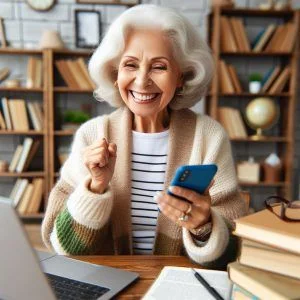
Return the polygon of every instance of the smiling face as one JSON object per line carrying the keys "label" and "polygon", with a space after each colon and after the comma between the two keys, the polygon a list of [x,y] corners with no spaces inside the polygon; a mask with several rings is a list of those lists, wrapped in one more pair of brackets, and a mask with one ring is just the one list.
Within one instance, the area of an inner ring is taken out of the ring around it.
{"label": "smiling face", "polygon": [[159,115],[162,115],[174,95],[176,88],[181,86],[181,74],[178,66],[173,57],[171,42],[164,36],[160,30],[138,29],[140,30],[132,30],[128,35],[126,41],[126,46],[119,65],[118,72],[118,83],[119,91],[123,100],[130,110],[137,116],[145,118],[159,119]]}

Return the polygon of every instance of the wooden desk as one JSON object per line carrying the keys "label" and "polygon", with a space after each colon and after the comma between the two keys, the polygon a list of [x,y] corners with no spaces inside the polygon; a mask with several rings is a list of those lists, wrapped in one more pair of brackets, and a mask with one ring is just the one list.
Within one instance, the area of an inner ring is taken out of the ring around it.
{"label": "wooden desk", "polygon": [[121,293],[117,297],[117,299],[139,299],[143,296],[154,281],[164,266],[174,266],[191,267],[195,267],[199,268],[199,266],[191,262],[188,258],[181,256],[139,256],[77,256],[73,258],[96,264],[119,268],[130,271],[136,272],[140,274],[140,278],[134,283],[128,287]]}

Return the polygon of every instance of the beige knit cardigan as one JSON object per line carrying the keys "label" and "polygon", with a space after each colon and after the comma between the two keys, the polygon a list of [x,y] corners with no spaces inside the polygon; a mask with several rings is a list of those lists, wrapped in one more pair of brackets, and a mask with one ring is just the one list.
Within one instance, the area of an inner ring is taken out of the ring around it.
{"label": "beige knit cardigan", "polygon": [[[131,158],[132,136],[132,113],[126,108],[120,108],[111,114],[94,118],[82,125],[76,133],[72,146],[71,154],[61,169],[60,178],[51,192],[42,226],[42,236],[45,244],[58,253],[67,255],[90,254],[132,254],[131,204]],[[219,123],[207,116],[198,116],[188,109],[176,111],[171,111],[170,120],[169,149],[164,188],[166,190],[177,167],[184,164],[204,164],[215,163],[218,167],[214,185],[210,190],[212,201],[211,213],[212,225],[211,233],[206,243],[201,246],[195,242],[189,231],[179,226],[160,213],[158,219],[153,254],[168,255],[180,255],[185,253],[193,260],[201,264],[217,261],[229,248],[230,233],[232,228],[233,220],[245,214],[246,206],[239,193],[229,138]],[[87,169],[83,163],[82,154],[83,149],[95,141],[104,137],[117,144],[117,159],[114,174],[108,189],[104,194],[95,194],[88,190],[88,185],[91,180]],[[206,231],[207,225],[202,230]]]}

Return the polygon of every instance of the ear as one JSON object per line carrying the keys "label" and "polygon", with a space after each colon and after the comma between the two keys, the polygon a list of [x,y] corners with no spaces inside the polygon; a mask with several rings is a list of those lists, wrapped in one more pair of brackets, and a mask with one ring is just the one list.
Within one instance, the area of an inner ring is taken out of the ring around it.
{"label": "ear", "polygon": [[178,77],[176,86],[177,88],[181,88],[183,85],[184,80],[183,82],[183,80],[184,78],[182,73],[180,73]]}

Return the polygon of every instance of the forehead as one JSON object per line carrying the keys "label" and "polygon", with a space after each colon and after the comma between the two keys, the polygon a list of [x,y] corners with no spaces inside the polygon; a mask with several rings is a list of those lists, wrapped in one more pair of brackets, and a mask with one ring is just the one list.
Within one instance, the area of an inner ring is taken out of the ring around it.
{"label": "forehead", "polygon": [[155,57],[159,57],[163,56],[167,58],[173,58],[173,53],[172,44],[168,38],[164,34],[162,30],[156,29],[133,29],[129,31],[125,40],[125,49],[122,56],[129,55],[138,57],[144,56]]}

